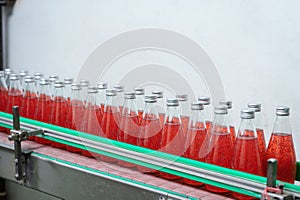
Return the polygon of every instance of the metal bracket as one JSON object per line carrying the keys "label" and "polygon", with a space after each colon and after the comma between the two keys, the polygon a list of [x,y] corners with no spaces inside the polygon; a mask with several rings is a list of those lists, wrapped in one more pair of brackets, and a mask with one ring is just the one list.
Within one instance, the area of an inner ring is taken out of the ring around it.
{"label": "metal bracket", "polygon": [[14,159],[15,165],[15,176],[16,180],[24,180],[26,179],[25,168],[25,160],[23,154],[22,156],[22,151],[21,142],[27,140],[30,136],[34,136],[39,134],[43,134],[45,132],[42,130],[37,130],[31,131],[21,130],[20,127],[20,120],[19,107],[17,106],[13,106],[12,110],[13,116],[13,128],[14,129],[10,130],[10,134],[8,137],[9,141],[14,141],[15,161]]}
{"label": "metal bracket", "polygon": [[[264,193],[260,196],[262,196],[262,200],[268,199],[266,200],[273,199],[290,200],[294,199],[292,195],[290,194],[285,194],[283,188],[284,190],[284,185],[282,184],[280,184],[276,186],[277,170],[277,160],[273,158],[269,158],[271,159],[268,159],[267,179],[266,189]],[[276,194],[276,197],[272,197],[274,196],[271,194]]]}

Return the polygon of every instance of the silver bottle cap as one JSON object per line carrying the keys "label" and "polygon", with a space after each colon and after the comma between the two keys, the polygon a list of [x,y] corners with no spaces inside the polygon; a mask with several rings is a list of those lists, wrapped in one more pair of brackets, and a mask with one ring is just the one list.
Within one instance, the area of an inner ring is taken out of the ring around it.
{"label": "silver bottle cap", "polygon": [[203,96],[199,96],[198,99],[198,101],[202,102],[204,106],[205,105],[210,105],[211,101],[210,103],[210,97]]}
{"label": "silver bottle cap", "polygon": [[227,114],[228,113],[228,109],[227,106],[223,105],[218,105],[220,106],[215,106],[214,109],[214,113],[217,114]]}
{"label": "silver bottle cap", "polygon": [[80,80],[80,83],[81,87],[88,87],[89,85],[89,81],[87,80]]}
{"label": "silver bottle cap", "polygon": [[19,76],[16,74],[12,73],[12,75],[11,73],[9,79],[12,80],[19,80]]}
{"label": "silver bottle cap", "polygon": [[29,83],[34,82],[34,77],[28,75],[26,76],[25,77],[25,83]]}
{"label": "silver bottle cap", "polygon": [[103,90],[108,88],[108,84],[103,82],[99,82],[97,85],[98,89]]}
{"label": "silver bottle cap", "polygon": [[143,88],[138,87],[140,88],[135,88],[134,90],[136,95],[144,95],[145,93],[145,89]]}
{"label": "silver bottle cap", "polygon": [[179,106],[179,100],[176,98],[168,98],[167,101],[166,105],[169,106]]}
{"label": "silver bottle cap", "polygon": [[248,108],[255,111],[256,112],[260,112],[261,110],[261,104],[257,103],[248,103]]}
{"label": "silver bottle cap", "polygon": [[155,95],[147,95],[143,98],[146,98],[144,99],[145,103],[153,103],[157,102],[157,96]]}
{"label": "silver bottle cap", "polygon": [[276,109],[276,115],[279,116],[289,116],[290,115],[290,111],[289,107],[283,106],[278,106]]}
{"label": "silver bottle cap", "polygon": [[43,78],[41,78],[39,82],[40,85],[49,85],[49,79]]}
{"label": "silver bottle cap", "polygon": [[155,90],[151,92],[153,93],[152,94],[156,95],[158,99],[159,98],[163,98],[163,91],[159,91]]}
{"label": "silver bottle cap", "polygon": [[0,71],[0,77],[3,77],[4,75],[4,71]]}
{"label": "silver bottle cap", "polygon": [[232,101],[223,101],[225,100],[219,102],[220,105],[226,105],[228,109],[231,109],[232,107]]}
{"label": "silver bottle cap", "polygon": [[81,90],[81,87],[79,83],[72,83],[71,88],[71,90]]}
{"label": "silver bottle cap", "polygon": [[188,99],[188,95],[186,94],[177,94],[176,97],[179,101],[187,101]]}
{"label": "silver bottle cap", "polygon": [[124,95],[124,99],[135,99],[135,94],[136,96],[135,92],[125,92]]}
{"label": "silver bottle cap", "polygon": [[61,81],[55,81],[54,87],[56,88],[60,88],[64,87],[64,83]]}
{"label": "silver bottle cap", "polygon": [[6,68],[5,70],[4,68],[4,73],[5,75],[9,75],[13,73],[14,73],[12,69],[8,68]]}
{"label": "silver bottle cap", "polygon": [[28,75],[28,71],[23,69],[21,69],[20,71],[19,69],[19,75],[22,77],[26,77],[24,76]]}
{"label": "silver bottle cap", "polygon": [[39,80],[42,76],[43,78],[43,74],[38,72],[34,74],[34,75],[35,80]]}
{"label": "silver bottle cap", "polygon": [[117,94],[117,90],[115,89],[106,89],[106,96],[116,96]]}
{"label": "silver bottle cap", "polygon": [[58,76],[54,75],[50,75],[49,78],[50,83],[51,82],[56,82],[54,81],[58,80]]}
{"label": "silver bottle cap", "polygon": [[98,93],[98,90],[96,86],[88,86],[88,93]]}
{"label": "silver bottle cap", "polygon": [[191,109],[194,110],[203,110],[204,108],[203,104],[200,102],[192,102],[191,105]]}
{"label": "silver bottle cap", "polygon": [[64,78],[64,84],[67,85],[71,85],[74,81],[74,79],[72,78]]}
{"label": "silver bottle cap", "polygon": [[124,86],[122,86],[118,84],[117,84],[112,87],[118,91],[116,92],[124,92]]}
{"label": "silver bottle cap", "polygon": [[241,119],[254,119],[255,115],[255,111],[253,110],[248,109],[245,109],[241,110]]}

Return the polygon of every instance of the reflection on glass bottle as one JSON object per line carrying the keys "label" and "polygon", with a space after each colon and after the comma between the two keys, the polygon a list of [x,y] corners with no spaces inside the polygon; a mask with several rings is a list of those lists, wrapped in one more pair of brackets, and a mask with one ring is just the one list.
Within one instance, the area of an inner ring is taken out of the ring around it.
{"label": "reflection on glass bottle", "polygon": [[163,93],[164,95],[163,91],[154,90],[153,92],[152,90],[152,94],[157,96],[157,102],[159,117],[161,124],[162,127],[164,123],[165,111],[166,113],[165,101],[163,97]]}
{"label": "reflection on glass bottle", "polygon": [[198,99],[198,101],[202,103],[204,106],[204,118],[206,121],[206,126],[207,130],[209,130],[211,126],[212,122],[212,109],[210,97],[204,96],[199,96]]}
{"label": "reflection on glass bottle", "polygon": [[6,112],[11,113],[12,113],[12,106],[19,106],[20,110],[21,113],[22,109],[22,94],[23,96],[22,89],[20,83],[19,77],[15,74],[10,74],[9,79],[10,79],[9,84],[10,86],[8,92],[8,102]]}
{"label": "reflection on glass bottle", "polygon": [[137,87],[139,88],[136,88],[134,89],[136,97],[136,103],[139,116],[140,120],[142,117],[142,116],[144,108],[145,105],[144,100],[145,89],[143,88]]}
{"label": "reflection on glass bottle", "polygon": [[224,105],[227,106],[228,112],[227,119],[227,123],[229,127],[230,132],[232,140],[233,145],[234,143],[236,138],[236,134],[235,127],[233,124],[232,118],[231,117],[231,113],[229,112],[232,108],[232,101],[220,101],[219,103],[220,105]]}
{"label": "reflection on glass bottle", "polygon": [[177,94],[176,97],[179,101],[180,113],[181,113],[180,118],[181,116],[181,121],[183,129],[183,133],[186,134],[188,128],[189,116],[190,112],[188,100],[188,95],[186,94]]}

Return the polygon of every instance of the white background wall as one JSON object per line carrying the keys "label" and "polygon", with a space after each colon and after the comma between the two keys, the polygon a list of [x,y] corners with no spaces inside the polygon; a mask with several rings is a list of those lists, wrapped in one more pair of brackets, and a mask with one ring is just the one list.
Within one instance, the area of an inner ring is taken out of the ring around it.
{"label": "white background wall", "polygon": [[277,105],[288,105],[291,109],[291,121],[299,161],[300,151],[299,141],[300,137],[300,94],[299,90],[300,82],[300,11],[300,1],[296,0],[286,1],[275,0],[227,1],[214,1],[154,0],[150,1],[130,0],[125,1],[117,0],[90,0],[86,1],[78,0],[17,0],[12,13],[8,20],[8,66],[15,69],[26,68],[33,72],[41,71],[47,74],[58,74],[62,77],[76,75],[87,57],[98,45],[116,35],[123,32],[146,27],[154,27],[176,31],[187,36],[199,44],[207,53],[216,67],[221,77],[225,90],[226,98],[233,100],[234,108],[234,117],[237,124],[239,120],[239,110],[244,107],[250,101],[258,101],[262,103],[268,126],[268,136],[272,128],[275,117],[274,110]]}

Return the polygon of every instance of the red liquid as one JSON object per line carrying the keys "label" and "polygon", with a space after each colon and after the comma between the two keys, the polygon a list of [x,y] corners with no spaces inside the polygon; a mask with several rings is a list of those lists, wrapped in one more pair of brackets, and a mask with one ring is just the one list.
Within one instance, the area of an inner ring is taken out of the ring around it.
{"label": "red liquid", "polygon": [[234,144],[236,139],[236,135],[235,128],[234,126],[229,126],[230,133],[231,135],[232,143]]}
{"label": "red liquid", "polygon": [[[207,154],[205,159],[207,163],[213,164],[228,168],[232,168],[232,167],[233,145],[230,133],[211,133],[210,131],[210,140],[207,141],[207,143],[205,142],[203,149],[207,151]],[[210,191],[217,193],[228,193],[229,191],[224,189],[209,185],[205,185],[205,188]],[[225,128],[220,127],[220,131],[222,130],[226,130],[226,126]],[[205,146],[207,145],[208,147]]]}
{"label": "red liquid", "polygon": [[164,122],[165,114],[163,113],[159,113],[159,119],[161,126],[162,128],[164,124]]}
{"label": "red liquid", "polygon": [[206,130],[209,130],[212,124],[212,122],[210,121],[206,121]]}
{"label": "red liquid", "polygon": [[[120,127],[118,135],[118,141],[119,141],[134,145],[137,145],[137,139],[139,135],[139,116],[122,116],[121,120]],[[136,165],[131,163],[120,160],[118,163],[120,166],[127,167],[129,168],[136,167]]]}
{"label": "red liquid", "polygon": [[143,111],[141,110],[139,110],[138,113],[138,117],[141,122],[142,119]]}
{"label": "red liquid", "polygon": [[[158,150],[160,148],[160,144],[162,135],[162,130],[161,125],[159,119],[155,118],[154,119],[150,116],[144,116],[147,118],[143,118],[141,122],[140,131],[140,135],[138,141],[138,146],[144,147],[147,148],[154,150]],[[141,166],[137,166],[138,170],[143,173],[157,173],[157,170],[156,170]]]}
{"label": "red liquid", "polygon": [[[162,133],[161,146],[160,151],[179,156],[182,156],[184,153],[184,137],[182,127],[180,123],[174,121],[173,123],[166,123],[163,128]],[[170,180],[176,180],[181,178],[181,177],[163,172],[160,172],[160,176],[163,178]]]}
{"label": "red liquid", "polygon": [[[236,138],[236,140],[233,159],[233,169],[261,176],[263,175],[263,170],[261,160],[261,155],[259,150],[258,141],[255,137],[240,136]],[[237,199],[255,199],[255,198],[241,194],[237,193],[232,193],[233,196]]]}
{"label": "red liquid", "polygon": [[[36,108],[36,112],[34,118],[36,120],[47,123],[50,123],[50,117],[52,109],[52,102],[50,98],[51,97],[44,94],[40,94],[40,95],[37,102]],[[42,144],[50,144],[51,142],[52,141],[39,137],[35,137],[35,141]]]}
{"label": "red liquid", "polygon": [[[185,157],[203,162],[205,161],[205,159],[199,157],[200,150],[204,141],[207,135],[205,129],[202,124],[203,129],[196,128],[188,129],[186,140],[186,148]],[[183,182],[186,184],[194,186],[202,186],[203,184],[203,183],[192,180],[185,178],[184,177]]]}
{"label": "red liquid", "polygon": [[266,158],[269,159],[269,158],[273,158],[277,159],[278,163],[277,174],[277,179],[283,181],[294,184],[295,177],[296,173],[296,159],[294,146],[293,142],[292,135],[288,134],[278,133],[272,133],[271,137],[266,154]]}
{"label": "red liquid", "polygon": [[[66,124],[65,123],[66,127],[67,128],[75,130],[80,130],[80,126],[83,118],[84,111],[83,102],[79,101],[73,101],[70,103],[72,104],[67,107],[69,108],[68,110]],[[81,153],[82,150],[78,148],[70,146],[68,146],[66,147],[67,151],[75,153]]]}
{"label": "red liquid", "polygon": [[[109,138],[110,139],[117,140],[117,135],[119,130],[120,117],[120,113],[116,111],[118,110],[116,108],[108,106],[106,109],[106,112],[104,112],[101,125],[103,133],[104,133],[105,137]],[[116,162],[117,160],[113,158],[102,155],[100,156],[101,160],[108,162]]]}
{"label": "red liquid", "polygon": [[8,101],[6,111],[8,113],[12,113],[12,106],[19,106],[20,110],[21,113],[22,107],[21,109],[22,101],[22,96],[20,92],[20,95],[8,95]]}
{"label": "red liquid", "polygon": [[[8,95],[8,91],[4,88],[0,88],[0,111],[2,112],[6,112],[7,102]],[[0,132],[8,132],[8,129],[4,128],[5,127],[0,127]]]}
{"label": "red liquid", "polygon": [[256,129],[257,133],[258,144],[262,160],[263,174],[265,176],[266,176],[267,168],[266,151],[266,144],[265,140],[264,133],[263,129]]}
{"label": "red liquid", "polygon": [[181,116],[181,120],[182,124],[183,134],[186,135],[188,129],[189,117],[187,116]]}
{"label": "red liquid", "polygon": [[20,113],[21,115],[22,116],[26,118],[34,119],[36,111],[36,109],[37,99],[36,94],[31,94],[30,92],[26,92],[25,97],[22,98],[22,112]]}
{"label": "red liquid", "polygon": [[[52,103],[52,108],[50,121],[51,123],[52,124],[63,127],[65,126],[66,117],[67,113],[67,103],[65,99],[61,97],[55,97],[55,98]],[[56,142],[54,142],[52,140],[51,145],[52,147],[66,149],[66,146],[67,145]]]}
{"label": "red liquid", "polygon": [[[81,129],[82,132],[88,133],[94,135],[103,136],[100,124],[99,123],[99,112],[100,108],[95,106],[89,106],[84,109],[84,116],[82,120]],[[82,155],[89,157],[94,157],[93,154],[95,153],[90,152],[87,150],[82,150]]]}

